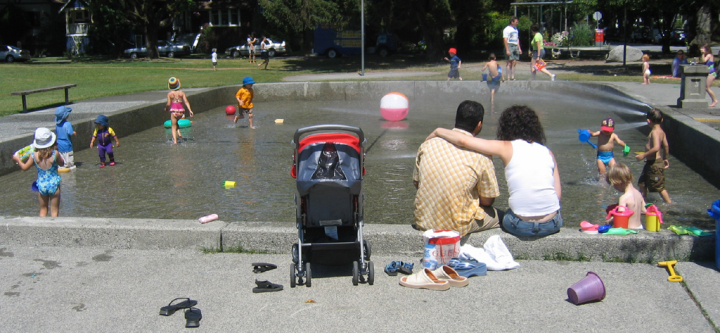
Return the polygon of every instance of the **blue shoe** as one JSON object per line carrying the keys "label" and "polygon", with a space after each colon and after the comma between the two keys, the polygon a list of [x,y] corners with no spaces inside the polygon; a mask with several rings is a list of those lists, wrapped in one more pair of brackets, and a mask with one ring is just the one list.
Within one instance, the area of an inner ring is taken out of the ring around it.
{"label": "blue shoe", "polygon": [[483,276],[487,274],[487,267],[485,263],[479,262],[475,260],[462,260],[458,258],[453,258],[448,262],[447,266],[452,268],[461,276],[468,278],[472,276]]}
{"label": "blue shoe", "polygon": [[399,272],[407,275],[411,275],[413,273],[412,271],[414,267],[414,265],[415,264],[411,263],[400,262],[400,264],[398,268]]}
{"label": "blue shoe", "polygon": [[387,265],[384,270],[389,276],[397,276],[397,275],[400,265],[403,263],[399,261],[393,261]]}

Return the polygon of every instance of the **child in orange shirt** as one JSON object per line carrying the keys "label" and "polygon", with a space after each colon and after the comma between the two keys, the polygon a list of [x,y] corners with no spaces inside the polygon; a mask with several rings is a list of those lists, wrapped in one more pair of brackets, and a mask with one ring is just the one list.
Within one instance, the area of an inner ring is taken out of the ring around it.
{"label": "child in orange shirt", "polygon": [[253,105],[252,100],[254,96],[254,92],[252,87],[255,82],[251,77],[245,77],[243,80],[243,87],[236,93],[236,97],[238,104],[238,113],[233,120],[235,124],[241,118],[243,118],[246,112],[249,116],[249,125],[251,129],[255,129],[253,122]]}

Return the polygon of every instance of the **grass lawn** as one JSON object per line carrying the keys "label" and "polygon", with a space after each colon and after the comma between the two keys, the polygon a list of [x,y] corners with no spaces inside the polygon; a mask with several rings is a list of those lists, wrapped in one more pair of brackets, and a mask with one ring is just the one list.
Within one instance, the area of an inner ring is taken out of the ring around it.
{"label": "grass lawn", "polygon": [[[210,59],[175,59],[163,58],[156,60],[90,60],[78,62],[59,62],[52,59],[41,59],[32,63],[0,63],[0,69],[7,81],[0,90],[0,116],[22,112],[21,96],[10,96],[11,92],[76,82],[77,87],[70,89],[70,101],[78,101],[100,97],[166,89],[167,79],[173,75],[181,80],[183,88],[208,87],[240,84],[244,76],[252,76],[256,82],[280,82],[286,76],[327,73],[360,72],[360,56],[352,56],[335,59],[320,57],[294,57],[271,59],[268,70],[262,70],[245,59],[228,59],[221,57],[218,62],[218,70],[213,72]],[[387,71],[430,71],[438,74],[429,76],[400,78],[394,77],[386,80],[446,80],[448,63],[427,64],[423,57],[402,55],[385,58],[365,56],[365,72]],[[620,71],[611,68],[599,70],[596,74],[579,71],[563,73],[562,80],[581,81],[641,81],[640,73]],[[30,110],[50,107],[64,101],[64,90],[27,95],[28,106]],[[480,80],[482,62],[467,62],[462,65],[461,73],[465,80]]]}

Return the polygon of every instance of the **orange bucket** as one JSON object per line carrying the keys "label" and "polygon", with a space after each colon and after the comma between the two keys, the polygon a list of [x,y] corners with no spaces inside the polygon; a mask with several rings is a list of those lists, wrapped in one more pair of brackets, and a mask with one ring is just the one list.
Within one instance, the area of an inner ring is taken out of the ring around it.
{"label": "orange bucket", "polygon": [[[627,229],[629,224],[629,217],[635,213],[633,211],[624,206],[618,205],[613,209],[608,212],[607,219],[613,217],[613,228],[623,228]],[[618,211],[619,208],[624,208],[624,211]]]}

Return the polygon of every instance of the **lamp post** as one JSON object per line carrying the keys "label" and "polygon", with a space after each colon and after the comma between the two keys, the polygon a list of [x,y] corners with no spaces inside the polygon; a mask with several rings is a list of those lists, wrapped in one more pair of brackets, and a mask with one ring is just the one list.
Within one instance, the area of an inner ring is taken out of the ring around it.
{"label": "lamp post", "polygon": [[361,71],[360,76],[364,76],[365,72],[365,62],[364,64],[365,59],[364,54],[365,56],[365,35],[364,14],[364,0],[361,0]]}

